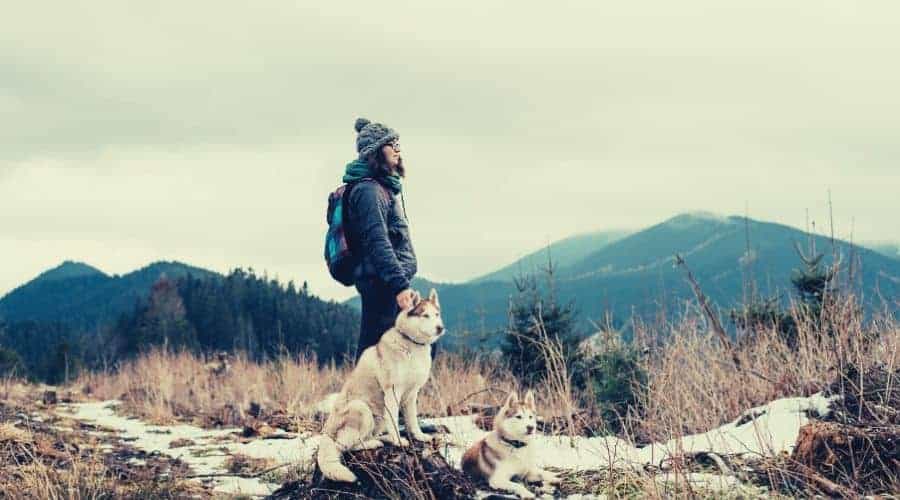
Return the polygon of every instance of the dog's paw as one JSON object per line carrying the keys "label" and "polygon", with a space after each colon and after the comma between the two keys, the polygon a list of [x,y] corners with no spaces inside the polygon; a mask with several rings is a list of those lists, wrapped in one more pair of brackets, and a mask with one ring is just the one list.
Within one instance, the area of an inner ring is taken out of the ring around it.
{"label": "dog's paw", "polygon": [[355,483],[357,480],[357,476],[351,471],[348,468],[347,470],[338,472],[333,479],[334,481],[348,483]]}
{"label": "dog's paw", "polygon": [[406,438],[402,437],[397,438],[389,436],[386,436],[383,440],[384,443],[392,445],[398,447],[408,447],[410,444]]}
{"label": "dog's paw", "polygon": [[553,485],[557,485],[561,483],[561,480],[554,472],[544,471],[542,475],[542,481],[547,484]]}
{"label": "dog's paw", "polygon": [[550,484],[546,483],[538,487],[538,491],[544,496],[547,495],[551,498],[553,498],[553,495],[556,491],[556,487]]}
{"label": "dog's paw", "polygon": [[422,442],[429,443],[433,442],[435,438],[433,435],[431,435],[423,433],[419,433],[417,434],[413,434],[412,436],[414,440]]}

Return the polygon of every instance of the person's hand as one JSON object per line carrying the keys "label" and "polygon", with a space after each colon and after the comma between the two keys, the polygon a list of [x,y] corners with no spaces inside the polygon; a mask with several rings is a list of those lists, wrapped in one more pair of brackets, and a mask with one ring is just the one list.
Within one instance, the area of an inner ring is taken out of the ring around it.
{"label": "person's hand", "polygon": [[396,298],[398,305],[402,310],[406,310],[411,309],[418,300],[420,300],[420,294],[412,289],[405,289],[398,294]]}

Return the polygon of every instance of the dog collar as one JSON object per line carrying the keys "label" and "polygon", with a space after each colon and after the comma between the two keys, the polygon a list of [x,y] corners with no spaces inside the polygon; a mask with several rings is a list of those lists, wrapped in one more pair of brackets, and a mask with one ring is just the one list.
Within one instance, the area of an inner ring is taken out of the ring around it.
{"label": "dog collar", "polygon": [[426,346],[429,344],[419,342],[413,339],[400,330],[398,329],[396,330],[407,340],[411,342],[420,346]]}
{"label": "dog collar", "polygon": [[498,434],[501,441],[510,446],[517,449],[527,446],[528,443],[520,441],[507,439],[501,435]]}

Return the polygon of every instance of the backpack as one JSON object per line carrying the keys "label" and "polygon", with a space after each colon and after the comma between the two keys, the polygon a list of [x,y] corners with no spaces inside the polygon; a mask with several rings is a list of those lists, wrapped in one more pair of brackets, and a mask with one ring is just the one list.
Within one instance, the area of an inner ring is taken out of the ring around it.
{"label": "backpack", "polygon": [[[326,220],[328,227],[325,238],[324,256],[329,272],[334,279],[346,286],[353,286],[356,280],[356,270],[361,261],[358,252],[354,253],[351,244],[349,221],[346,199],[349,195],[350,190],[357,184],[366,180],[375,180],[369,177],[356,182],[341,185],[329,194]],[[391,199],[382,185],[376,181],[381,191]]]}

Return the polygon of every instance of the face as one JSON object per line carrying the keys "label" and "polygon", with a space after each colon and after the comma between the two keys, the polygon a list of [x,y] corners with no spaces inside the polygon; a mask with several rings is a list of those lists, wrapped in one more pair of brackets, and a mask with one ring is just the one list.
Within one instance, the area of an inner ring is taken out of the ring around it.
{"label": "face", "polygon": [[414,303],[411,309],[402,311],[398,317],[396,326],[405,334],[417,342],[424,344],[430,344],[435,342],[446,333],[441,315],[440,305],[436,291],[432,289],[427,299],[422,299]]}
{"label": "face", "polygon": [[535,432],[537,427],[536,414],[534,395],[532,391],[528,391],[523,402],[519,402],[517,393],[514,392],[510,394],[506,402],[495,420],[495,430],[499,431],[505,438],[526,442]]}
{"label": "face", "polygon": [[381,150],[387,164],[389,165],[391,169],[395,169],[401,162],[400,149],[399,141],[394,140],[394,142],[387,144],[381,148]]}

